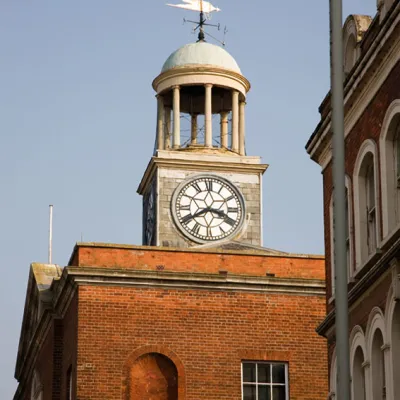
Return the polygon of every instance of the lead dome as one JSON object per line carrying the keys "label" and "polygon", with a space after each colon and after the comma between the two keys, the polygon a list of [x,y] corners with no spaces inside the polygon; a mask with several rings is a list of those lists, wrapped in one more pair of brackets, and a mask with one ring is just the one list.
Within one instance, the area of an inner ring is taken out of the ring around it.
{"label": "lead dome", "polygon": [[201,42],[186,44],[171,54],[162,67],[162,73],[175,68],[179,68],[187,66],[195,66],[197,65],[215,67],[233,71],[241,74],[241,71],[235,59],[222,47],[201,41]]}

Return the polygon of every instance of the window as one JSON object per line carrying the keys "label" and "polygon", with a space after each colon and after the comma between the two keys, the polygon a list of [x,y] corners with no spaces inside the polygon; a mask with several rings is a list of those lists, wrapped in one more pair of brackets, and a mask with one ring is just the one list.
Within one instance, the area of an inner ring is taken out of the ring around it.
{"label": "window", "polygon": [[[350,279],[353,272],[352,259],[352,240],[351,236],[352,230],[352,222],[351,183],[350,178],[346,175],[345,188],[345,195],[346,225],[346,254],[348,277]],[[334,244],[334,225],[333,202],[333,192],[330,205],[330,217],[331,253],[331,276],[332,298],[335,294],[335,267]]]}
{"label": "window", "polygon": [[386,113],[382,126],[382,131],[380,139],[380,150],[382,193],[383,237],[387,238],[397,230],[400,224],[400,100],[395,100],[389,107]]}
{"label": "window", "polygon": [[367,165],[366,171],[365,182],[365,190],[367,227],[367,235],[368,251],[368,255],[372,254],[376,248],[376,215],[375,192],[374,164],[372,162]]}
{"label": "window", "polygon": [[378,158],[377,153],[377,145],[373,140],[367,139],[360,147],[357,159],[355,163],[353,180],[354,190],[354,228],[356,259],[356,272],[359,271],[376,251],[380,240],[380,227],[378,222],[380,217],[380,210],[378,206],[378,175],[376,162]]}
{"label": "window", "polygon": [[347,266],[347,270],[350,271],[351,262],[350,251],[350,224],[349,226],[350,221],[349,214],[350,210],[349,205],[349,192],[347,186],[345,189],[345,218],[346,238],[346,254]]}
{"label": "window", "polygon": [[356,47],[357,45],[355,36],[352,34],[348,37],[347,42],[347,44],[345,48],[344,59],[344,68],[345,76],[347,76],[353,68],[357,60],[357,49]]}
{"label": "window", "polygon": [[283,363],[255,362],[244,362],[242,365],[242,400],[288,400],[288,365]]}

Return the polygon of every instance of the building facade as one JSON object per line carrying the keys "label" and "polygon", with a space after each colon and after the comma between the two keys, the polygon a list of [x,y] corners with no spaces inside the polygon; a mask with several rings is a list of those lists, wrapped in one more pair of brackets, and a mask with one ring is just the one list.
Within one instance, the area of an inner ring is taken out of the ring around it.
{"label": "building facade", "polygon": [[[350,362],[352,398],[356,400],[400,399],[400,311],[399,300],[400,198],[400,87],[400,2],[391,0],[379,0],[377,13],[374,18],[354,14],[347,18],[343,30],[345,83],[345,150],[347,229],[347,263],[348,277]],[[307,144],[306,148],[312,159],[322,167],[323,180],[327,294],[327,316],[317,331],[329,340],[330,398],[336,399],[335,306],[335,266],[333,252],[333,226],[334,222],[333,207],[332,142],[330,100],[329,94],[320,106],[321,120]]]}
{"label": "building facade", "polygon": [[245,155],[245,101],[250,85],[233,58],[223,48],[201,41],[179,49],[170,56],[153,84],[157,97],[157,131],[155,149],[138,189],[143,198],[143,246],[77,243],[67,266],[35,264],[31,266],[15,376],[19,383],[14,399],[47,400],[53,399],[208,400],[318,400],[327,397],[327,363],[326,340],[314,332],[325,313],[325,281],[324,256],[290,254],[262,247],[262,176],[267,167],[256,157]]}

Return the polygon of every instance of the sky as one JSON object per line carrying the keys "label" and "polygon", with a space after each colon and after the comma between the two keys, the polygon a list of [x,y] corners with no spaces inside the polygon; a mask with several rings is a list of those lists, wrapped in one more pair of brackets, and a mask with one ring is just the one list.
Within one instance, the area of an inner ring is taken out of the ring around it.
{"label": "sky", "polygon": [[[53,262],[63,266],[67,264],[75,243],[80,240],[141,245],[141,199],[136,190],[153,151],[156,123],[156,99],[151,84],[168,56],[180,46],[196,40],[189,24],[183,25],[183,18],[193,18],[190,12],[166,7],[163,0],[106,0],[0,0],[0,270],[3,284],[0,293],[0,399],[11,399],[18,384],[13,378],[30,262],[47,262],[49,203],[54,205]],[[246,101],[247,155],[261,155],[262,162],[270,165],[263,179],[264,246],[294,253],[324,254],[321,168],[309,159],[304,147],[319,120],[318,107],[329,89],[329,25],[328,0],[240,1],[214,0],[222,12],[214,15],[212,21],[227,27],[226,48],[235,58],[253,86]],[[343,0],[344,17],[352,13],[375,15],[377,0]],[[221,39],[223,32],[210,32]]]}

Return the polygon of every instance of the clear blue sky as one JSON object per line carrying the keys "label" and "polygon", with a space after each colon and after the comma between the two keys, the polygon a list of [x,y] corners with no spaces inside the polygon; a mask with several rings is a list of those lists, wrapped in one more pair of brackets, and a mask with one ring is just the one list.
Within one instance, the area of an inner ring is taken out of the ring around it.
{"label": "clear blue sky", "polygon": [[[153,151],[156,117],[156,102],[151,84],[168,55],[181,45],[195,40],[188,25],[182,25],[183,16],[192,17],[191,13],[166,7],[162,0],[35,0],[0,0],[0,244],[0,265],[3,284],[0,293],[0,355],[0,399],[11,399],[16,387],[13,377],[29,268],[31,261],[47,262],[48,204],[54,204],[54,262],[65,266],[76,241],[93,241],[141,244],[141,199],[135,191]],[[237,60],[244,74],[252,83],[247,109],[247,154],[260,156],[270,167],[264,177],[264,245],[285,251],[305,253],[323,253],[322,181],[319,167],[310,160],[303,147],[319,120],[317,108],[329,88],[328,0],[289,1],[242,1],[214,0],[223,11],[212,19],[228,26],[227,49]],[[344,13],[375,14],[376,0],[344,0]]]}

